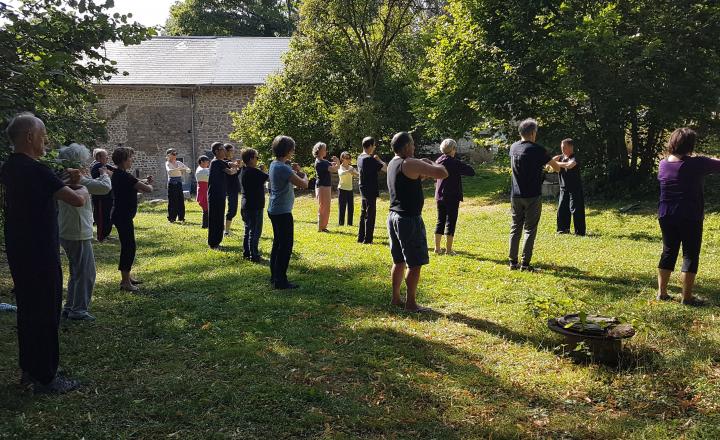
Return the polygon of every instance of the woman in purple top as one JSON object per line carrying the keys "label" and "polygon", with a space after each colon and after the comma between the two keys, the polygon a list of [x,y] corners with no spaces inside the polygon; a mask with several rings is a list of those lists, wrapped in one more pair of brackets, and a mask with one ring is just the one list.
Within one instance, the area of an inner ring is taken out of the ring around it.
{"label": "woman in purple top", "polygon": [[709,174],[720,173],[720,160],[692,155],[697,141],[697,134],[689,128],[679,128],[672,133],[668,142],[668,157],[660,162],[658,176],[660,183],[660,196],[658,216],[663,238],[663,249],[658,268],[658,300],[666,300],[670,298],[667,292],[668,283],[676,262],[681,244],[683,251],[682,280],[682,304],[699,305],[703,302],[693,296],[692,291],[698,267],[702,238],[704,214],[704,198],[703,193],[704,177]]}
{"label": "woman in purple top", "polygon": [[435,199],[437,204],[438,218],[435,231],[435,253],[440,255],[442,235],[446,235],[446,252],[449,256],[454,254],[452,249],[460,203],[463,199],[462,176],[475,176],[475,170],[470,166],[463,163],[455,158],[457,150],[457,143],[452,139],[444,139],[439,148],[443,154],[437,159],[436,163],[444,165],[448,172],[448,177],[436,181]]}

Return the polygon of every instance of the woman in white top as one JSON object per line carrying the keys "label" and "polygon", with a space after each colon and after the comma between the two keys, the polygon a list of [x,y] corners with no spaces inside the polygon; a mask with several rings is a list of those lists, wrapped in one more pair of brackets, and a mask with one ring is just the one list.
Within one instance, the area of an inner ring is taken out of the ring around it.
{"label": "woman in white top", "polygon": [[[92,243],[93,233],[93,212],[91,202],[88,198],[83,206],[79,207],[72,206],[62,201],[58,201],[58,219],[60,243],[68,257],[70,275],[67,288],[67,298],[61,315],[67,319],[92,321],[96,319],[88,311],[96,276],[96,269]],[[105,195],[111,191],[110,171],[104,167],[99,169],[99,177],[95,179],[88,177],[86,169],[78,184],[85,186],[91,195]],[[65,163],[74,166],[86,166],[90,158],[90,152],[84,145],[73,144],[62,148],[59,153],[59,158]]]}
{"label": "woman in white top", "polygon": [[345,213],[347,210],[347,223],[349,227],[353,225],[354,208],[353,185],[353,176],[359,177],[359,173],[351,164],[351,156],[349,152],[343,151],[340,157],[341,163],[338,169],[339,179],[338,189],[339,197],[339,225],[343,227],[345,218]]}
{"label": "woman in white top", "polygon": [[177,151],[171,148],[166,151],[167,158],[166,165],[166,169],[168,176],[168,218],[169,222],[173,223],[177,220],[181,222],[185,222],[185,213],[184,198],[182,186],[183,181],[182,177],[184,173],[192,171],[185,164],[177,160]]}

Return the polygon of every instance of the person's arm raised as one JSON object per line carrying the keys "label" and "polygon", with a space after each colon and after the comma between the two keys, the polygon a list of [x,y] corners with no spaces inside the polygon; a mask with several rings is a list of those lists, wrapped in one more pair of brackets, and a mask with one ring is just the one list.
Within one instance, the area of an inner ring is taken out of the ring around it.
{"label": "person's arm raised", "polygon": [[328,169],[331,172],[337,172],[340,167],[341,164],[338,158],[334,156],[333,156],[331,161],[330,162],[331,164]]}
{"label": "person's arm raised", "polygon": [[90,195],[85,187],[80,185],[74,185],[70,186],[64,186],[53,194],[54,198],[75,207],[80,207],[84,206]]}
{"label": "person's arm raised", "polygon": [[567,170],[575,168],[577,165],[575,159],[570,159],[569,161],[565,162],[559,162],[556,160],[558,166]]}
{"label": "person's arm raised", "polygon": [[309,181],[306,174],[301,171],[298,164],[293,164],[292,167],[293,171],[290,175],[289,179],[291,183],[297,187],[304,189],[308,189]]}
{"label": "person's arm raised", "polygon": [[381,171],[383,172],[387,172],[387,165],[378,155],[374,155],[375,160],[381,165]]}
{"label": "person's arm raised", "polygon": [[421,159],[409,158],[405,160],[402,166],[402,171],[408,178],[415,179],[419,177],[428,177],[436,179],[443,179],[448,177],[448,172],[445,166],[436,163],[426,158]]}
{"label": "person's arm raised", "polygon": [[555,160],[556,159],[551,159],[546,165],[552,168],[555,172],[559,172],[561,169],[560,163]]}
{"label": "person's arm raised", "polygon": [[153,187],[150,185],[154,182],[152,176],[148,176],[147,178],[142,180],[138,180],[134,186],[135,190],[139,191],[137,192],[149,193],[153,191]]}

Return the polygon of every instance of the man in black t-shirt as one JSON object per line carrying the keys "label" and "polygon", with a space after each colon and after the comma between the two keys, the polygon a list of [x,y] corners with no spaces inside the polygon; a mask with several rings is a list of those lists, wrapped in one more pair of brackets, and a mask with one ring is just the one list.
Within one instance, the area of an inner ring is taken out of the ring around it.
{"label": "man in black t-shirt", "polygon": [[70,175],[67,185],[56,176],[54,172],[36,160],[44,155],[47,138],[45,127],[42,121],[31,114],[26,113],[16,116],[7,128],[7,134],[14,147],[14,151],[0,170],[0,181],[6,188],[5,227],[6,252],[17,301],[17,329],[19,352],[19,363],[22,371],[21,384],[32,387],[35,393],[64,393],[79,387],[79,382],[58,375],[59,353],[58,331],[61,311],[62,291],[62,275],[59,252],[58,219],[56,200],[61,200],[75,207],[82,207],[90,197],[85,187],[78,184],[80,177],[80,170],[68,170]]}
{"label": "man in black t-shirt", "polygon": [[374,154],[376,147],[375,139],[371,137],[365,137],[362,143],[363,153],[359,155],[357,162],[358,170],[360,174],[360,180],[359,185],[361,197],[361,211],[359,225],[359,229],[357,241],[360,243],[369,244],[373,243],[376,214],[376,202],[379,195],[378,180],[378,172],[387,172],[387,166],[378,156]]}
{"label": "man in black t-shirt", "polygon": [[585,207],[584,196],[580,172],[580,165],[575,156],[574,151],[574,143],[572,139],[566,139],[561,142],[561,150],[563,154],[559,155],[554,158],[559,164],[561,168],[559,174],[560,191],[557,216],[557,232],[561,234],[565,234],[570,232],[571,216],[573,221],[575,234],[581,236],[586,235]]}
{"label": "man in black t-shirt", "polygon": [[[520,123],[519,128],[521,139],[510,147],[510,155],[512,174],[511,202],[512,220],[510,234],[509,266],[512,271],[518,269],[533,272],[534,268],[530,265],[542,207],[541,199],[542,189],[542,183],[544,179],[543,169],[545,165],[550,165],[556,172],[560,169],[559,165],[547,152],[543,146],[535,143],[538,128],[537,123],[534,119],[526,119]],[[524,239],[522,263],[518,264],[518,257],[521,231],[524,231]]]}
{"label": "man in black t-shirt", "polygon": [[225,146],[220,142],[215,142],[211,147],[214,158],[211,163],[210,168],[210,174],[208,188],[208,204],[209,208],[208,221],[208,245],[213,249],[219,249],[223,237],[223,233],[225,216],[225,203],[227,195],[227,176],[234,176],[237,172],[237,168],[233,162],[230,166],[225,160]]}

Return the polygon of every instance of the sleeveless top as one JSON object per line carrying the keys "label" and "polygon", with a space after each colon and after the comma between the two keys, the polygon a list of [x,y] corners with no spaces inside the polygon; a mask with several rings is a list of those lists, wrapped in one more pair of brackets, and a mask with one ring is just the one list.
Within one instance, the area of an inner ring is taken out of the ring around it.
{"label": "sleeveless top", "polygon": [[387,181],[390,197],[390,210],[397,213],[402,216],[420,216],[424,203],[424,198],[421,179],[411,179],[404,175],[402,171],[402,165],[405,159],[395,156],[389,163],[387,169]]}

